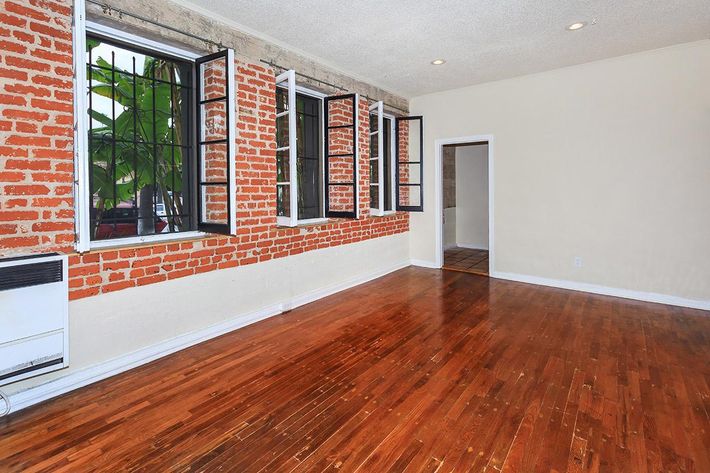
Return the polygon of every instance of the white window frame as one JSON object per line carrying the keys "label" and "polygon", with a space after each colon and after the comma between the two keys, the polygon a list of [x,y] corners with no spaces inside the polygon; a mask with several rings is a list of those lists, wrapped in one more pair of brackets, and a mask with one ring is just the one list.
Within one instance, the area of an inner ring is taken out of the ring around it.
{"label": "white window frame", "polygon": [[[90,212],[91,198],[89,184],[88,134],[87,101],[85,92],[87,83],[86,70],[86,33],[93,33],[111,38],[131,45],[193,62],[201,56],[200,54],[139,36],[98,23],[86,20],[85,0],[74,0],[73,38],[74,94],[74,162],[75,168],[74,191],[75,227],[75,250],[80,253],[96,249],[129,246],[145,243],[156,243],[201,238],[209,234],[198,230],[184,232],[149,235],[92,241],[90,235]],[[232,172],[230,177],[232,209],[230,216],[230,231],[236,234],[236,173]],[[237,136],[236,102],[232,100],[228,112],[235,142]],[[235,144],[231,144],[229,156],[231,169],[235,171]],[[230,91],[237,97],[233,76],[228,78]],[[232,70],[236,70],[233,63]]]}
{"label": "white window frame", "polygon": [[[328,95],[296,84],[296,70],[287,70],[276,77],[276,85],[287,90],[288,98],[288,110],[276,114],[277,118],[288,115],[289,131],[289,143],[288,147],[277,148],[278,151],[289,149],[289,191],[290,199],[289,216],[277,216],[277,225],[291,227],[327,222],[328,218],[324,217],[325,213],[324,176],[324,136],[325,132],[324,123],[324,98]],[[298,219],[298,187],[297,164],[297,121],[296,98],[297,93],[318,99],[320,103],[320,134],[321,138],[319,154],[320,170],[319,182],[321,193],[320,212],[323,217],[304,219]],[[286,88],[281,84],[286,83]]]}
{"label": "white window frame", "polygon": [[[383,156],[383,102],[379,101],[374,103],[369,107],[370,119],[372,119],[373,111],[377,121],[377,126],[376,131],[369,131],[369,135],[368,146],[371,146],[372,136],[377,134],[377,156],[372,157],[371,148],[369,158],[370,164],[369,169],[371,169],[371,164],[373,160],[377,160],[378,178],[377,182],[373,182],[371,173],[369,187],[377,186],[378,198],[378,207],[372,207],[372,200],[370,200],[370,214],[376,216],[382,216],[384,212],[384,190],[383,173],[384,169]],[[370,130],[373,128],[370,125]]]}
{"label": "white window frame", "polygon": [[[384,112],[384,105],[381,100],[372,104],[369,109],[371,115],[374,110],[378,122],[377,131],[368,133],[371,137],[374,133],[378,135],[378,156],[374,159],[371,155],[369,160],[378,159],[378,182],[375,184],[378,188],[378,196],[379,206],[377,207],[370,206],[370,213],[374,216],[382,216],[394,214],[396,189],[395,184],[395,136],[394,116]],[[385,209],[384,162],[384,130],[385,118],[389,119],[390,137],[390,189],[392,209]],[[370,176],[370,186],[374,185]]]}

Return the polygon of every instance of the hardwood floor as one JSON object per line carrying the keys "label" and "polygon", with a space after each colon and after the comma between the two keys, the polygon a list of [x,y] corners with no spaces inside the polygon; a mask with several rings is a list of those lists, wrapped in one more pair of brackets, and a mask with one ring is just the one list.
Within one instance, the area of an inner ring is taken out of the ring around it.
{"label": "hardwood floor", "polygon": [[443,269],[448,270],[458,271],[487,276],[489,273],[489,254],[488,250],[474,249],[458,247],[454,247],[444,251],[444,258]]}
{"label": "hardwood floor", "polygon": [[265,471],[416,472],[484,471],[493,472],[710,472],[710,313],[479,277],[465,273],[409,268],[199,345],[0,420],[0,471],[202,471],[247,472]]}

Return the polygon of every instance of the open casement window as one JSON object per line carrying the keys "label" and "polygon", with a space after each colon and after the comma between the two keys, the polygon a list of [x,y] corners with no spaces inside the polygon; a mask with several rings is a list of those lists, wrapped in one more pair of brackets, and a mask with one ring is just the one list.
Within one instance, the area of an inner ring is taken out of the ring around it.
{"label": "open casement window", "polygon": [[396,209],[402,211],[423,212],[423,206],[423,129],[421,116],[412,116],[408,117],[398,117],[395,122],[396,150],[397,167],[396,172]]}
{"label": "open casement window", "polygon": [[287,92],[283,94],[278,94],[276,122],[277,136],[277,148],[276,152],[277,162],[277,225],[296,226],[298,221],[297,180],[297,129],[296,82],[294,70],[288,70],[276,77],[276,85]]}
{"label": "open casement window", "polygon": [[384,147],[384,138],[383,101],[378,101],[370,106],[369,110],[370,114],[370,129],[369,133],[370,155],[370,207],[372,215],[383,215],[385,210],[384,203],[385,198],[384,173],[384,162],[386,154]]}
{"label": "open casement window", "polygon": [[359,98],[357,94],[348,94],[336,96],[326,97],[324,102],[325,114],[325,194],[326,217],[341,218],[359,218],[358,197],[358,106]]}
{"label": "open casement window", "polygon": [[236,235],[236,196],[235,157],[236,135],[236,105],[234,57],[233,50],[227,49],[210,55],[199,58],[195,61],[198,87],[196,106],[196,117],[198,141],[197,152],[197,168],[198,229],[206,232]]}
{"label": "open casement window", "polygon": [[292,69],[276,77],[276,98],[277,192],[277,225],[292,226],[323,221],[323,157],[323,94],[296,85],[296,74]]}

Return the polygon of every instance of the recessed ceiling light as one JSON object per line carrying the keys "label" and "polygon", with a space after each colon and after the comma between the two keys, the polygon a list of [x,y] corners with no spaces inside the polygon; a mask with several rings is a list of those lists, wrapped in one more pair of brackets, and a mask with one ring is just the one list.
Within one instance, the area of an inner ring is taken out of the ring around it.
{"label": "recessed ceiling light", "polygon": [[447,61],[443,59],[436,59],[430,62],[432,63],[430,64],[435,65],[443,65]]}
{"label": "recessed ceiling light", "polygon": [[567,26],[566,29],[570,31],[573,31],[581,29],[586,26],[587,23],[585,22],[576,22]]}

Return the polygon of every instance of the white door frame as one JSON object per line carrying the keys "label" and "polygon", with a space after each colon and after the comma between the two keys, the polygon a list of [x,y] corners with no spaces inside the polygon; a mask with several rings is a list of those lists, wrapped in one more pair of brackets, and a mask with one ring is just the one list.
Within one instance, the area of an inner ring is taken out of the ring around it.
{"label": "white door frame", "polygon": [[488,142],[488,191],[489,195],[488,222],[489,246],[489,275],[494,274],[495,268],[494,233],[494,135],[475,135],[455,138],[443,138],[435,140],[435,245],[436,267],[441,268],[443,264],[443,147],[445,145]]}

